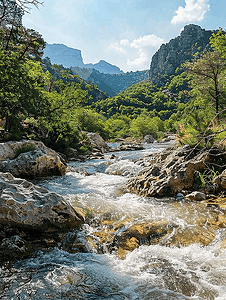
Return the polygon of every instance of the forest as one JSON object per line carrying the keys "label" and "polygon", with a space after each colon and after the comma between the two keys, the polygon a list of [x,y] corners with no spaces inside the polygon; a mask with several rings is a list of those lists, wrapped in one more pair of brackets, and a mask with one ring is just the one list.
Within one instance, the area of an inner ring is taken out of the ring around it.
{"label": "forest", "polygon": [[195,147],[210,147],[217,140],[223,147],[226,135],[225,125],[226,67],[226,32],[222,29],[215,31],[209,41],[210,47],[203,52],[195,54],[193,60],[185,62],[174,74],[165,78],[166,84],[162,85],[154,84],[148,80],[135,84],[113,97],[109,97],[95,86],[73,74],[71,70],[59,65],[52,65],[49,59],[43,59],[43,50],[46,44],[40,33],[32,29],[25,28],[22,23],[22,17],[29,9],[28,5],[38,6],[41,2],[34,0],[30,1],[24,0],[16,1],[1,1],[0,32],[0,130],[0,137],[1,141],[28,139],[40,140],[54,149],[64,152],[69,148],[74,148],[83,153],[87,151],[84,132],[97,132],[106,140],[130,137],[141,139],[146,135],[151,135],[158,140],[163,138],[165,134],[171,132],[176,133],[180,144],[189,144]]}

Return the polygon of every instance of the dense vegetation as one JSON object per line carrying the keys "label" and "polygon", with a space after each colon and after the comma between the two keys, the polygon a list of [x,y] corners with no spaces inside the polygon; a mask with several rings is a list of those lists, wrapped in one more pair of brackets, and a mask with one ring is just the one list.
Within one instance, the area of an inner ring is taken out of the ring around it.
{"label": "dense vegetation", "polygon": [[23,27],[21,19],[27,8],[26,4],[33,4],[38,5],[39,1],[28,1],[0,0],[0,7],[0,103],[1,137],[2,141],[25,138],[42,140],[48,145],[58,150],[65,151],[71,147],[86,151],[84,131],[98,132],[106,139],[112,139],[131,136],[137,138],[142,138],[149,133],[157,139],[163,137],[165,132],[171,131],[177,133],[182,144],[189,143],[193,145],[208,146],[215,140],[224,141],[225,133],[224,125],[226,89],[225,85],[226,67],[226,33],[220,30],[213,34],[210,40],[211,47],[203,53],[198,53],[192,61],[184,63],[176,74],[165,78],[166,85],[154,85],[147,80],[134,85],[110,99],[95,86],[72,74],[71,70],[58,65],[52,65],[48,59],[43,60],[42,56],[45,43],[40,34],[30,29]]}

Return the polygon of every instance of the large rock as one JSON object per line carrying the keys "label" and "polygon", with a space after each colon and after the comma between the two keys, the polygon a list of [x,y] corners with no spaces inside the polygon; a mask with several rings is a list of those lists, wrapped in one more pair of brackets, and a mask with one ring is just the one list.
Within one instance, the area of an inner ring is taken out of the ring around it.
{"label": "large rock", "polygon": [[0,171],[5,172],[9,172],[17,177],[26,177],[30,178],[35,177],[41,177],[51,175],[64,175],[66,172],[67,166],[62,160],[60,156],[54,151],[45,146],[42,142],[39,141],[23,140],[18,142],[14,142],[0,143]]}
{"label": "large rock", "polygon": [[[195,171],[204,169],[206,164],[210,158],[208,152],[200,153],[196,155],[194,151],[187,146],[183,146],[175,150],[171,149],[167,149],[160,153],[154,154],[147,158],[145,164],[148,167],[144,169],[135,177],[129,181],[127,187],[132,191],[145,196],[173,196],[185,189],[186,190],[192,189],[194,180],[194,175]],[[144,160],[141,160],[140,164],[144,164]]]}
{"label": "large rock", "polygon": [[110,149],[110,148],[101,136],[97,133],[94,133],[91,132],[87,133],[87,135],[90,140],[91,146],[102,153],[108,152]]}
{"label": "large rock", "polygon": [[43,231],[49,230],[52,228],[61,229],[79,226],[83,221],[83,218],[80,213],[75,210],[70,204],[66,202],[62,196],[49,192],[47,189],[39,187],[23,179],[14,178],[10,173],[0,173],[0,224],[5,224],[19,228],[31,229]]}

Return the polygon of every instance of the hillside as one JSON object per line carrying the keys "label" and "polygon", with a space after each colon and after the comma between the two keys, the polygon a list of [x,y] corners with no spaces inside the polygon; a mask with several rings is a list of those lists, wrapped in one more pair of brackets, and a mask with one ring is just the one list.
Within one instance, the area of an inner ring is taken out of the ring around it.
{"label": "hillside", "polygon": [[101,73],[94,69],[90,69],[77,67],[73,67],[75,68],[72,68],[73,73],[78,75],[82,78],[98,86],[99,89],[105,92],[110,96],[113,96],[133,85],[142,81],[148,79],[148,70],[133,72],[129,72],[121,74],[107,74]]}

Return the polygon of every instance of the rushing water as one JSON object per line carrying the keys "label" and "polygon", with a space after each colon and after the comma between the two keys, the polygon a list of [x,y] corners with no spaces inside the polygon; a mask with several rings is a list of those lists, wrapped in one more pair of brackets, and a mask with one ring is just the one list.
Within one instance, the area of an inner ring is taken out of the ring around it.
{"label": "rushing water", "polygon": [[[226,229],[219,229],[212,244],[204,247],[198,244],[192,244],[186,247],[175,247],[164,244],[142,245],[126,255],[125,259],[121,259],[114,253],[110,253],[106,250],[101,255],[90,243],[88,253],[69,253],[56,247],[44,252],[38,251],[33,257],[17,262],[12,269],[2,269],[0,281],[3,292],[0,296],[3,300],[18,299],[111,299],[151,299],[155,300],[188,299],[210,299],[222,300],[226,299],[226,250],[220,248],[222,240],[226,239]],[[80,163],[76,162],[71,163],[71,170],[63,177],[56,177],[36,183],[64,196],[73,205],[79,206],[96,219],[107,215],[118,220],[129,219],[125,226],[141,221],[165,221],[173,223],[183,228],[192,228],[200,218],[211,218],[214,211],[201,203],[176,202],[171,199],[162,199],[146,198],[133,194],[123,192],[123,187],[127,179],[140,170],[141,166],[131,161],[145,154],[161,151],[164,145],[155,144],[142,151],[117,153],[114,160],[110,159],[110,155],[105,155],[105,159],[88,161]],[[84,225],[79,234],[81,240],[92,235],[94,230],[100,230],[98,223],[93,222]]]}

